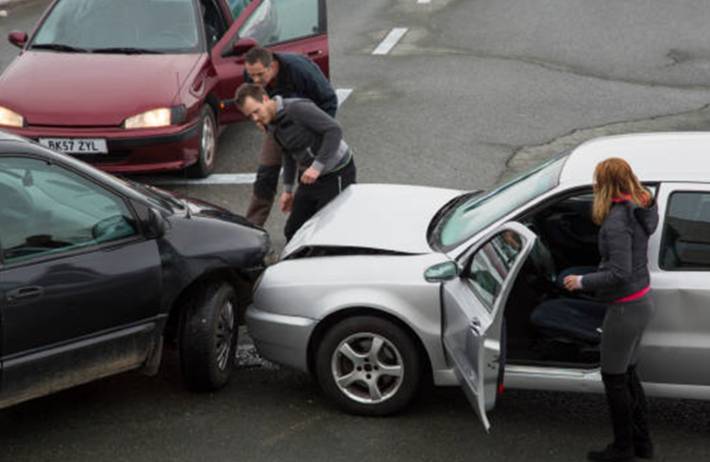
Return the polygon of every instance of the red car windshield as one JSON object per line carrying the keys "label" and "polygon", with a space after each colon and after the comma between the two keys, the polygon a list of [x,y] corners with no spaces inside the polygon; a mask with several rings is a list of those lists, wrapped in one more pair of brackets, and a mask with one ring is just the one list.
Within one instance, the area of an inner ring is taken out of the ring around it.
{"label": "red car windshield", "polygon": [[33,39],[31,49],[45,49],[68,52],[118,53],[185,53],[197,51],[200,45],[199,25],[196,7],[193,0],[59,0],[43,23]]}

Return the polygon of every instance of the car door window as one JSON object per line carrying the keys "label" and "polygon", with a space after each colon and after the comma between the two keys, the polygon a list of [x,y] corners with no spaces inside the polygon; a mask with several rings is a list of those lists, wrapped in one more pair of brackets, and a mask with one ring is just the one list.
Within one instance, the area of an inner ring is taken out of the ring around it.
{"label": "car door window", "polygon": [[264,0],[252,13],[239,30],[239,36],[253,38],[262,46],[267,46],[314,35],[320,33],[320,2],[316,0],[299,1],[287,0]]}
{"label": "car door window", "polygon": [[206,38],[209,48],[213,47],[225,33],[227,29],[227,25],[223,16],[220,8],[215,4],[213,0],[201,0],[201,5],[202,17],[205,27]]}
{"label": "car door window", "polygon": [[467,269],[468,279],[474,292],[487,308],[492,311],[500,294],[504,283],[511,269],[523,247],[523,238],[516,232],[512,230],[506,230],[491,239],[476,252],[471,259]]}
{"label": "car door window", "polygon": [[127,205],[121,198],[90,181],[66,169],[35,159],[11,157],[0,159],[0,222],[2,226],[2,254],[5,265],[66,252],[129,238],[138,234],[135,221]]}
{"label": "car door window", "polygon": [[229,0],[229,7],[233,18],[238,18],[241,14],[244,9],[253,0]]}
{"label": "car door window", "polygon": [[679,270],[710,270],[710,192],[675,192],[670,196],[664,223],[659,265],[663,269],[668,271]]}

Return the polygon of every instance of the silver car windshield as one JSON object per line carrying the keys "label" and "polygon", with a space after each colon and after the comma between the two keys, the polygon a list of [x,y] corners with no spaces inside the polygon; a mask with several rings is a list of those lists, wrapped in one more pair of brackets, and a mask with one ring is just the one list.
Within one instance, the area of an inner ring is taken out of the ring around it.
{"label": "silver car windshield", "polygon": [[553,159],[514,179],[503,184],[485,195],[477,195],[462,203],[444,215],[434,229],[432,240],[435,247],[444,250],[449,250],[461,244],[490,224],[496,221],[538,196],[558,186],[560,173],[567,155]]}
{"label": "silver car windshield", "polygon": [[53,8],[34,37],[31,48],[68,52],[119,53],[130,54],[195,52],[200,45],[199,34],[200,30],[194,0],[60,0]]}

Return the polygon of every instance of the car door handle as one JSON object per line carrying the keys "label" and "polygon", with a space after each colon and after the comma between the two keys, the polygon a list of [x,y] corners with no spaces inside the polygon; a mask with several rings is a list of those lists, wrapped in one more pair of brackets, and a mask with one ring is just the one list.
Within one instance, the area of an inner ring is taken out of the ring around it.
{"label": "car door handle", "polygon": [[43,288],[38,286],[26,286],[13,290],[9,291],[6,295],[7,301],[11,303],[16,301],[29,299],[33,298],[37,298],[43,295]]}
{"label": "car door handle", "polygon": [[307,56],[318,56],[324,53],[323,52],[323,51],[319,49],[320,50],[315,50],[307,52]]}
{"label": "car door handle", "polygon": [[479,319],[477,318],[473,318],[470,323],[470,328],[475,332],[473,333],[479,334],[480,332],[481,327],[481,323]]}

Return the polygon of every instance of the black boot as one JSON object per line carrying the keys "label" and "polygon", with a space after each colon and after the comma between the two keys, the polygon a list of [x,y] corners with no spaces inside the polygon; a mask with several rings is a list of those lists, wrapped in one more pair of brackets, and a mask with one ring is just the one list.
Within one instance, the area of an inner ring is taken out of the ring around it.
{"label": "black boot", "polygon": [[644,459],[652,459],[654,454],[654,450],[650,435],[647,417],[647,404],[645,394],[635,366],[630,366],[627,372],[627,380],[631,402],[633,426],[633,443],[636,457]]}
{"label": "black boot", "polygon": [[588,459],[593,461],[612,462],[620,462],[633,461],[634,455],[631,400],[627,381],[627,374],[602,374],[607,400],[609,407],[614,437],[614,441],[601,451],[592,451],[588,453]]}

